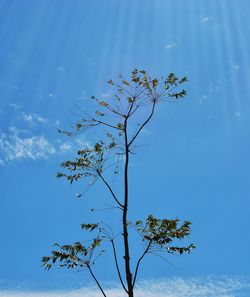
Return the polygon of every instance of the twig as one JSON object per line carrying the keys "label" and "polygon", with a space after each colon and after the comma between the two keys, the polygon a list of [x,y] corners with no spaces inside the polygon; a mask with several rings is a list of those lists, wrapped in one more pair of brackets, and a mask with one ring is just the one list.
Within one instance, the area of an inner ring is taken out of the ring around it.
{"label": "twig", "polygon": [[104,183],[106,185],[110,192],[113,197],[118,204],[119,206],[123,208],[124,207],[117,198],[111,187],[104,177],[102,175],[98,169],[97,172],[99,176]]}
{"label": "twig", "polygon": [[89,264],[88,263],[87,267],[89,270],[91,275],[95,281],[102,293],[104,297],[108,297],[107,296],[102,288],[100,284],[96,278]]}
{"label": "twig", "polygon": [[135,272],[133,283],[133,289],[136,281],[136,278],[137,276],[140,263],[149,250],[149,249],[151,245],[152,241],[149,241],[149,243],[142,255],[138,260],[137,263],[136,267]]}
{"label": "twig", "polygon": [[124,284],[120,271],[117,258],[116,250],[115,246],[114,241],[115,240],[111,239],[111,242],[113,250],[114,257],[116,268],[119,278],[120,281],[122,286],[126,293],[128,293],[128,291]]}

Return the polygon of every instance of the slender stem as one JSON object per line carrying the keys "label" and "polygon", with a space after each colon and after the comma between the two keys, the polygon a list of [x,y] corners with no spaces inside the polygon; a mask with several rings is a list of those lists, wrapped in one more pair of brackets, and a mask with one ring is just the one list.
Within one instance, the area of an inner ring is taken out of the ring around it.
{"label": "slender stem", "polygon": [[134,96],[130,93],[132,92],[130,92],[125,88],[121,85],[119,85],[117,84],[116,86],[121,89],[125,92],[130,96],[132,97]]}
{"label": "slender stem", "polygon": [[99,176],[104,183],[106,185],[110,192],[113,197],[119,206],[123,208],[123,206],[117,198],[110,185],[109,184],[100,172],[98,169],[97,172]]}
{"label": "slender stem", "polygon": [[[110,107],[110,105],[106,105],[105,107],[110,111],[119,116],[122,116],[122,114],[118,111]],[[118,109],[119,111],[119,106]]]}
{"label": "slender stem", "polygon": [[105,125],[111,128],[119,130],[119,128],[115,126],[109,124],[105,122],[98,120],[94,118],[92,118],[92,121],[97,122],[99,124]]}
{"label": "slender stem", "polygon": [[[163,256],[159,254],[154,251],[150,251],[149,253],[151,254],[159,257],[168,263],[168,264],[177,269],[179,269],[181,268],[175,265],[169,261]],[[162,250],[159,250],[159,252],[162,252]]]}
{"label": "slender stem", "polygon": [[107,296],[102,288],[100,284],[96,278],[90,266],[88,264],[87,267],[89,270],[91,275],[95,281],[98,286],[104,297],[108,297]]}
{"label": "slender stem", "polygon": [[150,120],[152,117],[153,116],[156,102],[155,98],[153,101],[153,104],[151,112],[148,118],[147,119],[140,127],[132,138],[128,144],[128,147],[130,147],[130,145],[134,142],[138,135],[144,127]]}
{"label": "slender stem", "polygon": [[139,107],[139,105],[136,105],[136,106],[132,112],[131,110],[130,116],[132,116],[136,111]]}
{"label": "slender stem", "polygon": [[150,247],[152,242],[150,241],[147,247],[139,259],[138,259],[135,271],[135,273],[133,281],[133,288],[135,285],[136,280],[138,272],[138,271],[140,264],[140,263],[144,257],[147,253]]}
{"label": "slender stem", "polygon": [[111,242],[113,250],[114,257],[115,261],[116,269],[118,273],[119,279],[123,288],[124,289],[127,294],[128,292],[128,291],[124,284],[120,271],[118,263],[116,250],[115,246],[114,241],[115,240],[111,239]]}

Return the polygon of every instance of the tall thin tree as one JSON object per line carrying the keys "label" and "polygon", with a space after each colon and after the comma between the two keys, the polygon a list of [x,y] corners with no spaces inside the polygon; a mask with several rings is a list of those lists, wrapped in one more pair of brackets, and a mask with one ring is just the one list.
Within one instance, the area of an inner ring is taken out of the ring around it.
{"label": "tall thin tree", "polygon": [[[107,296],[103,287],[93,271],[93,265],[98,257],[103,253],[102,245],[105,241],[110,243],[114,259],[114,263],[121,286],[129,297],[133,297],[140,264],[147,254],[156,254],[160,252],[171,253],[189,253],[195,246],[191,244],[179,247],[176,241],[186,238],[191,232],[191,221],[185,221],[180,224],[178,219],[159,219],[150,214],[146,219],[133,222],[128,219],[129,204],[130,200],[129,193],[130,156],[136,151],[136,143],[143,130],[149,123],[155,114],[157,105],[164,101],[175,101],[184,97],[187,92],[179,87],[187,81],[187,77],[179,78],[171,72],[166,78],[152,78],[143,70],[134,69],[128,81],[120,76],[118,84],[109,79],[108,83],[112,89],[112,100],[102,100],[93,96],[92,98],[99,106],[94,115],[90,115],[86,111],[82,111],[81,119],[77,122],[73,131],[58,131],[70,137],[83,132],[90,128],[101,128],[106,140],[100,140],[91,147],[85,147],[79,150],[75,159],[66,161],[61,164],[65,171],[57,173],[57,177],[64,177],[71,183],[83,179],[91,179],[91,185],[99,179],[107,189],[115,204],[115,208],[121,211],[121,232],[116,233],[104,222],[92,223],[85,223],[80,226],[84,230],[96,232],[93,241],[87,246],[80,242],[64,245],[55,244],[56,249],[52,251],[50,256],[42,257],[42,265],[49,270],[54,264],[61,268],[86,268],[99,288],[103,296]],[[131,245],[129,239],[129,235],[132,230],[136,231],[144,243],[144,248],[141,255],[136,259],[131,252]],[[122,184],[123,194],[118,194],[108,179],[107,173],[110,169],[123,175]],[[117,251],[117,241],[122,238],[123,256],[119,259]],[[119,160],[122,167],[122,172],[117,171],[115,160]],[[122,261],[124,266],[123,271],[121,267]],[[135,263],[134,267],[130,266]]]}

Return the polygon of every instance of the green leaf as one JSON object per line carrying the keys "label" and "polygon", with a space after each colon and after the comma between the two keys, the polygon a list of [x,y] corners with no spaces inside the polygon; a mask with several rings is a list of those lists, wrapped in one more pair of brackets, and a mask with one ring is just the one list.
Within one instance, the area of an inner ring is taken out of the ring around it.
{"label": "green leaf", "polygon": [[98,224],[93,224],[87,223],[89,224],[81,224],[81,228],[85,230],[93,231],[95,229],[100,225]]}
{"label": "green leaf", "polygon": [[122,80],[123,84],[124,84],[128,86],[130,86],[130,84],[124,79]]}
{"label": "green leaf", "polygon": [[108,105],[105,101],[101,101],[100,100],[99,105],[104,107]]}
{"label": "green leaf", "polygon": [[123,124],[122,123],[118,123],[117,127],[121,130],[125,129],[124,128]]}
{"label": "green leaf", "polygon": [[108,84],[113,85],[114,85],[114,83],[111,79],[107,81]]}
{"label": "green leaf", "polygon": [[96,113],[96,115],[102,116],[106,115],[105,114],[97,110],[95,113]]}

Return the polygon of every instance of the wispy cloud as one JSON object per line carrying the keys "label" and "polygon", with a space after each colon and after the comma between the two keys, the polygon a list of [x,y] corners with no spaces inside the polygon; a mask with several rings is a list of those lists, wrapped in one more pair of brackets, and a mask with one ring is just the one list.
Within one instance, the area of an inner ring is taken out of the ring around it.
{"label": "wispy cloud", "polygon": [[4,127],[0,130],[0,167],[7,165],[11,162],[22,160],[27,160],[48,159],[53,156],[61,157],[66,155],[70,156],[74,152],[90,144],[83,138],[84,137],[69,140],[65,140],[55,137],[56,130],[55,127],[60,127],[60,120],[50,120],[37,113],[24,111],[18,104],[14,103],[9,104],[10,109],[2,112],[6,112],[9,111],[11,116],[9,119],[9,126],[7,122]]}
{"label": "wispy cloud", "polygon": [[4,133],[0,132],[0,157],[3,163],[16,160],[26,159],[30,159],[34,160],[39,159],[47,159],[51,155],[55,154],[56,151],[52,144],[42,135],[37,136],[25,137],[19,136],[15,131],[8,135]]}
{"label": "wispy cloud", "polygon": [[217,80],[215,81],[211,81],[208,86],[207,92],[202,94],[200,100],[198,101],[202,104],[208,102],[211,98],[212,95],[213,97],[215,93],[220,92],[220,91],[223,87],[225,83],[225,81]]}
{"label": "wispy cloud", "polygon": [[66,142],[66,143],[61,144],[59,148],[61,152],[70,151],[72,150],[72,145],[71,144]]}
{"label": "wispy cloud", "polygon": [[22,111],[22,116],[24,120],[24,121],[32,123],[36,122],[39,123],[48,123],[48,119],[45,118],[38,114],[33,113],[29,114],[27,114],[23,112]]}
{"label": "wispy cloud", "polygon": [[166,43],[165,49],[167,49],[168,50],[173,48],[177,46],[176,43],[172,42],[167,44]]}
{"label": "wispy cloud", "polygon": [[205,22],[209,22],[211,19],[211,17],[207,16],[204,17],[200,20],[205,23]]}
{"label": "wispy cloud", "polygon": [[59,126],[60,125],[60,121],[58,120],[55,121],[55,126]]}
{"label": "wispy cloud", "polygon": [[10,103],[9,106],[16,110],[21,108],[20,107],[18,104],[14,103]]}
{"label": "wispy cloud", "polygon": [[[188,278],[190,279],[177,278],[162,280],[146,281],[140,282],[136,290],[136,296],[139,297],[234,297],[238,296],[245,297],[249,296],[250,282],[242,278],[232,277],[216,278],[210,277],[205,278]],[[61,290],[49,292],[34,292],[24,291],[20,292],[10,291],[1,292],[0,297],[21,297],[26,296],[31,297],[55,297],[59,296],[64,297],[78,297],[82,296],[91,297],[100,297],[100,292],[94,288],[83,288],[81,289],[68,291],[66,290]],[[106,292],[108,297],[126,297],[122,290],[114,287],[107,290]]]}
{"label": "wispy cloud", "polygon": [[75,142],[77,147],[79,148],[80,146],[80,148],[87,147],[92,147],[91,143],[85,140],[85,138],[77,138]]}
{"label": "wispy cloud", "polygon": [[53,93],[51,91],[48,95],[49,97],[54,98],[57,96]]}
{"label": "wispy cloud", "polygon": [[31,131],[23,128],[21,129],[15,126],[10,126],[6,132],[2,132],[0,129],[0,166],[4,166],[11,162],[15,161],[28,159],[32,160],[43,159],[48,159],[54,155],[60,155],[71,154],[76,151],[87,146],[91,147],[90,143],[84,139],[76,139],[72,141],[67,141],[63,142],[59,139],[51,139],[41,134],[35,134]]}
{"label": "wispy cloud", "polygon": [[111,96],[111,92],[107,92],[105,93],[101,93],[101,96],[104,98],[109,98]]}
{"label": "wispy cloud", "polygon": [[56,68],[58,69],[57,70],[61,72],[65,72],[65,68],[61,66],[60,66]]}
{"label": "wispy cloud", "polygon": [[220,80],[216,80],[218,81],[211,82],[209,86],[209,91],[210,93],[214,93],[218,91],[219,90],[220,90],[222,84]]}

